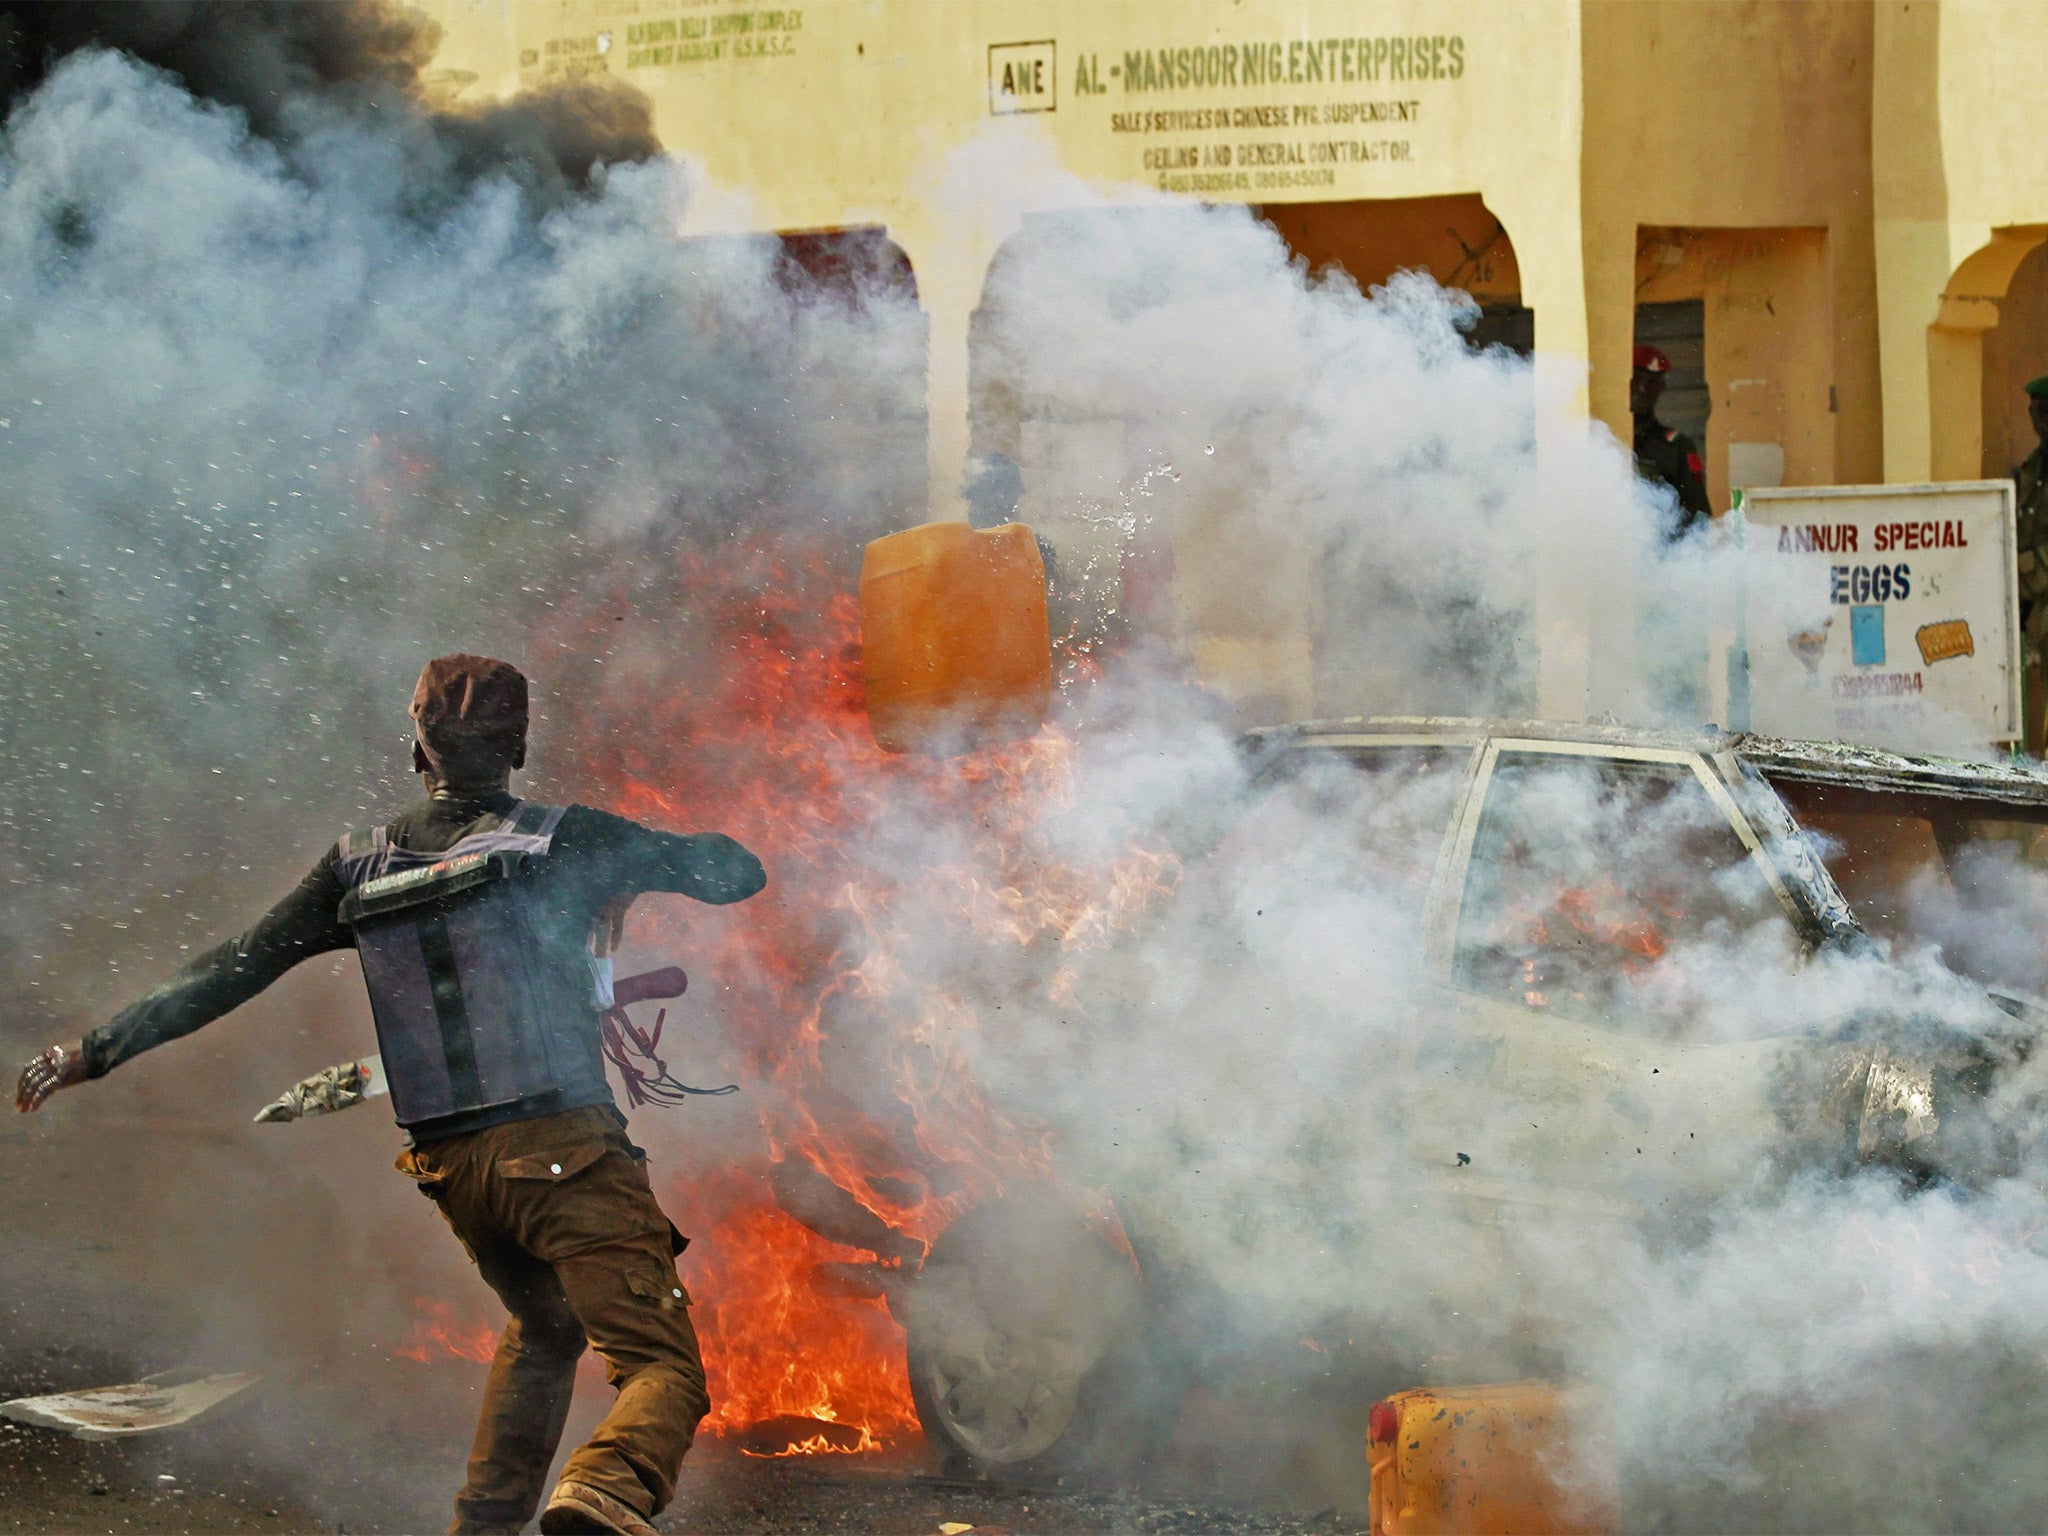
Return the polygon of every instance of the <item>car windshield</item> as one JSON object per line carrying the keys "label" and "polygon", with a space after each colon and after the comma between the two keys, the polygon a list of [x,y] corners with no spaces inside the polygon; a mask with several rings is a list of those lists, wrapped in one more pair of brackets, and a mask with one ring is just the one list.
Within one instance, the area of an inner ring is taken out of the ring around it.
{"label": "car windshield", "polygon": [[1952,797],[1773,778],[1773,784],[1815,843],[1821,858],[1864,929],[1896,948],[1934,947],[1948,967],[1981,983],[2039,996],[2048,986],[2048,810]]}

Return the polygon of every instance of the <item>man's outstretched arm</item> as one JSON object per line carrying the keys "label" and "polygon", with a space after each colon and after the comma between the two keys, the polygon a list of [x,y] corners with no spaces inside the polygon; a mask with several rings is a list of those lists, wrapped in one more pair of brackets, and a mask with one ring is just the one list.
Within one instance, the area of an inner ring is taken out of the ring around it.
{"label": "man's outstretched arm", "polygon": [[675,892],[712,904],[729,904],[750,898],[766,886],[766,876],[758,857],[734,839],[721,833],[674,834],[658,831],[610,813],[578,805],[565,820],[558,841],[564,850],[589,859],[597,881],[620,891]]}
{"label": "man's outstretched arm", "polygon": [[330,854],[248,931],[199,955],[172,977],[72,1046],[52,1046],[25,1066],[17,1087],[17,1109],[31,1112],[61,1087],[101,1076],[137,1054],[195,1031],[254,996],[302,960],[353,944],[352,934],[337,918],[343,891]]}
{"label": "man's outstretched arm", "polygon": [[339,921],[338,912],[344,891],[331,857],[324,858],[291,891],[245,933],[211,948],[83,1040],[87,1075],[97,1078],[137,1054],[197,1030],[258,994],[294,966],[312,956],[353,945],[353,934]]}

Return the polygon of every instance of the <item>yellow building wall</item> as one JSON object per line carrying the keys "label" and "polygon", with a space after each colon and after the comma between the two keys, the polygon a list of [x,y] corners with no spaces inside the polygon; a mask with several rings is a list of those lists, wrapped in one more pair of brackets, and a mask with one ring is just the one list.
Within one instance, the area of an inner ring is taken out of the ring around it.
{"label": "yellow building wall", "polygon": [[[661,140],[705,178],[682,234],[881,225],[910,258],[929,323],[929,482],[932,513],[952,516],[969,434],[971,327],[990,261],[1031,212],[1166,195],[1259,205],[1311,261],[1337,260],[1368,284],[1392,265],[1422,265],[1483,299],[1530,306],[1538,350],[1589,381],[1538,423],[1544,504],[1569,507],[1579,463],[1572,413],[1589,411],[1626,440],[1628,359],[1636,304],[1652,298],[1704,298],[1711,411],[1705,448],[1715,504],[1776,443],[1787,484],[1966,477],[2015,454],[2011,377],[2037,355],[2038,297],[2006,298],[2014,273],[2048,234],[2048,158],[2038,148],[2048,108],[2048,4],[2001,0],[826,0],[424,0],[446,35],[426,83],[440,100],[475,100],[579,73],[617,75],[650,95]],[[1561,529],[1539,574],[1540,707],[1577,714],[1586,693],[1585,612],[1597,572]],[[1027,139],[1045,148],[1037,174],[959,179],[960,152]],[[1445,208],[1458,235],[1447,244],[1424,222]]]}
{"label": "yellow building wall", "polygon": [[[702,200],[693,228],[806,229],[881,223],[910,255],[934,314],[978,289],[987,262],[1025,210],[1138,188],[1263,205],[1480,193],[1507,229],[1545,350],[1584,355],[1578,216],[1578,10],[1575,0],[1218,0],[950,0],[950,4],[826,2],[790,7],[723,0],[427,0],[448,33],[436,68],[474,75],[477,94],[582,73],[614,74],[650,94],[662,143],[701,165],[717,194]],[[981,200],[948,197],[939,180],[946,154],[985,134],[1040,134],[1087,186],[1015,187]],[[1044,94],[1004,100],[992,88],[1014,67]]]}
{"label": "yellow building wall", "polygon": [[[1593,350],[1592,411],[1626,442],[1630,432],[1627,396],[1635,304],[1656,297],[1703,297],[1710,272],[1719,271],[1718,303],[1709,304],[1709,367],[1715,415],[1724,417],[1743,390],[1775,392],[1795,414],[1798,443],[1786,442],[1788,484],[1812,474],[1856,482],[1880,479],[1882,469],[1875,282],[1869,196],[1873,14],[1865,0],[1688,0],[1684,3],[1588,0],[1584,8],[1583,229]],[[1646,228],[1695,252],[1681,273],[1642,268]],[[1728,428],[1710,417],[1709,476],[1717,509],[1726,507]],[[1822,281],[1815,285],[1809,235],[1788,236],[1782,255],[1765,259],[1757,243],[1772,229],[1822,232]],[[1789,278],[1793,248],[1799,252],[1794,310],[1774,312],[1767,285]],[[1834,389],[1830,422],[1814,423],[1804,408],[1818,386]],[[1737,292],[1761,285],[1764,316],[1747,321]],[[1716,346],[1715,313],[1745,330],[1742,342]],[[1777,274],[1732,272],[1749,248]],[[1739,351],[1743,373],[1713,376],[1717,352],[1731,365]],[[1732,246],[1714,231],[1742,231]],[[1735,387],[1736,378],[1768,381]]]}
{"label": "yellow building wall", "polygon": [[[1033,117],[1058,140],[1066,165],[1080,175],[1238,200],[1411,195],[1485,181],[1512,162],[1517,180],[1539,170],[1546,136],[1575,149],[1564,118],[1575,107],[1575,69],[1559,67],[1577,32],[1570,0],[1503,6],[1484,0],[1247,0],[1213,4],[1168,0],[974,0],[873,4],[836,0],[794,8],[748,0],[427,0],[448,34],[438,65],[480,70],[482,90],[503,90],[508,59],[521,85],[592,72],[622,77],[651,94],[668,147],[700,158],[722,183],[754,189],[769,220],[822,219],[850,205],[877,206],[902,194],[918,160],[978,133],[992,117]],[[1248,143],[1321,143],[1368,146],[1295,159],[1184,160],[1164,151]],[[1045,93],[997,105],[990,78],[1008,64],[1028,64]],[[1237,108],[1280,107],[1279,116],[1235,120]],[[1182,114],[1170,123],[1133,118],[1140,111]],[[1508,143],[1486,131],[1512,121],[1518,131]],[[1222,122],[1185,116],[1221,109],[1234,116]],[[1360,115],[1360,102],[1407,110]]]}
{"label": "yellow building wall", "polygon": [[[447,36],[428,82],[438,95],[479,97],[575,73],[612,73],[649,92],[664,143],[700,163],[715,194],[698,202],[698,227],[797,229],[880,222],[910,252],[934,316],[935,436],[965,375],[955,359],[983,265],[1011,228],[1000,218],[984,227],[934,198],[944,154],[989,131],[1042,132],[1065,167],[1098,188],[1140,186],[1269,205],[1478,195],[1503,225],[1543,351],[1589,358],[1591,411],[1625,436],[1627,358],[1642,230],[1824,230],[1834,475],[1846,481],[1923,478],[1940,466],[1970,474],[1984,452],[1982,342],[2012,269],[2048,221],[2048,166],[2034,126],[2048,117],[2048,6],[2005,0],[1528,0],[977,0],[769,5],[749,0],[427,0]],[[1033,87],[1005,104],[990,89],[1005,68]]]}
{"label": "yellow building wall", "polygon": [[[1487,0],[1247,0],[1207,5],[1174,0],[953,0],[947,3],[768,5],[720,0],[426,0],[447,34],[437,68],[474,74],[478,93],[591,72],[621,77],[650,94],[664,145],[701,163],[717,186],[746,191],[757,228],[819,227],[891,215],[931,219],[929,178],[942,154],[997,125],[1045,131],[1067,169],[1086,179],[1252,203],[1444,194],[1498,186],[1516,214],[1518,245],[1550,235],[1571,250],[1578,234],[1546,204],[1546,193],[1576,184],[1576,7],[1568,0],[1502,6]],[[990,83],[1015,64],[1049,87],[1043,96],[999,105]]]}
{"label": "yellow building wall", "polygon": [[[969,434],[970,338],[989,263],[1028,213],[1159,193],[1260,205],[1280,216],[1286,205],[1477,197],[1504,230],[1515,294],[1534,310],[1536,346],[1568,360],[1587,356],[1580,218],[1579,6],[1576,0],[990,0],[788,5],[729,0],[429,0],[448,37],[435,63],[449,83],[479,94],[585,74],[617,75],[650,95],[662,144],[700,166],[707,181],[684,233],[881,225],[910,258],[929,323],[929,487],[933,515],[955,515]],[[1230,541],[1175,539],[1191,556],[1177,566],[1187,650],[1225,691],[1305,700],[1309,667],[1306,635],[1236,634],[1211,616],[1203,561]],[[1560,570],[1539,607],[1545,694],[1564,715],[1584,708],[1584,606],[1568,539],[1545,544]],[[1034,139],[1050,148],[1046,173],[993,185],[948,184],[948,158],[965,147],[1006,137]],[[1539,425],[1539,474],[1568,478],[1578,459],[1556,439],[1576,421],[1570,402]],[[1570,489],[1549,488],[1548,500],[1568,505]],[[1392,251],[1402,231],[1374,233]]]}
{"label": "yellow building wall", "polygon": [[2014,271],[2048,231],[2048,159],[2038,152],[2038,125],[2048,118],[2048,7],[1995,0],[1880,0],[1875,9],[1875,85],[1881,109],[1872,117],[1873,191],[1883,340],[1882,373],[1885,409],[1885,478],[1897,482],[1977,474],[1985,459],[1983,334],[1999,321],[1999,307]]}

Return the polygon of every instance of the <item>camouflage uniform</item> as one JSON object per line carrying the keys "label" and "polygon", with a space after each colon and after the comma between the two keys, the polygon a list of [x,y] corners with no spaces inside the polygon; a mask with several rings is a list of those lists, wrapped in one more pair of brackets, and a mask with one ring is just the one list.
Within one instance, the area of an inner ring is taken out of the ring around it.
{"label": "camouflage uniform", "polygon": [[2048,565],[2048,445],[2039,445],[2013,472],[2017,495],[2018,584],[2023,626],[2032,644],[2040,643],[2039,626],[2048,625]]}
{"label": "camouflage uniform", "polygon": [[2048,676],[2044,676],[2044,653],[2048,653],[2048,374],[2024,384],[2029,420],[2040,443],[2013,471],[2016,493],[2016,546],[2017,592],[2022,635],[2023,683],[2023,741],[2028,752],[2042,753],[2044,706],[2048,706]]}

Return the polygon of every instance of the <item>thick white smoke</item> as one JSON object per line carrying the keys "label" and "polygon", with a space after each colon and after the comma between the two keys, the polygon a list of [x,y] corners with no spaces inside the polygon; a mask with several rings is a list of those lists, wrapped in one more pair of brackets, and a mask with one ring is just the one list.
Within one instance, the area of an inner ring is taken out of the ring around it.
{"label": "thick white smoke", "polygon": [[[1041,832],[1077,860],[1134,834],[1159,836],[1189,854],[1181,887],[1134,935],[1074,960],[1038,998],[1009,997],[983,1038],[984,1071],[1070,1132],[1073,1163],[1125,1197],[1132,1225],[1226,1296],[1231,1329],[1263,1341],[1254,1376],[1313,1378],[1334,1334],[1369,1382],[1467,1381],[1538,1372],[1594,1382],[1614,1407],[1600,1449],[1618,1453],[1640,1518],[1683,1525],[1907,1526],[2024,1523],[2048,1493],[2035,1472],[2043,1203],[2037,1068],[2009,1057],[1982,1113],[2006,1150],[1929,1187],[1881,1171],[1853,1172],[1826,1138],[1822,1064],[1845,1028],[1888,1019],[1909,1042],[2000,1037],[2009,1022],[1950,967],[2029,993],[2038,988],[2041,884],[2022,833],[1914,877],[1905,928],[1870,913],[1881,952],[1810,957],[1751,868],[1723,874],[1710,920],[1682,923],[1631,964],[1608,934],[1577,1015],[1622,1021],[1622,1040],[1591,1041],[1551,977],[1549,1003],[1506,1033],[1424,978],[1421,904],[1456,785],[1431,776],[1376,781],[1330,765],[1267,791],[1230,760],[1217,719],[1128,673],[1089,708],[1073,799],[1049,810]],[[1533,708],[1545,541],[1581,538],[1597,707],[1644,725],[1701,719],[1713,613],[1729,611],[1737,556],[1709,541],[1669,552],[1624,452],[1597,432],[1565,478],[1544,472],[1538,414],[1561,403],[1546,369],[1463,344],[1464,301],[1412,276],[1365,295],[1340,274],[1310,275],[1247,210],[1047,198],[1042,175],[989,174],[1015,144],[973,148],[958,184],[1032,186],[1033,206],[995,264],[981,323],[979,432],[1025,465],[1027,514],[1108,604],[1121,593],[1089,538],[1104,517],[1152,531],[1177,559],[1174,607],[1151,621],[1196,665],[1248,640],[1270,661],[1304,639],[1318,712],[1509,714]],[[1703,823],[1679,798],[1649,810],[1567,771],[1539,786],[1544,868],[1685,886]],[[1901,1475],[1893,1456],[1918,1424],[1926,1460]],[[1950,721],[1925,744],[1979,751]],[[1540,1199],[1502,1191],[1536,1172]]]}
{"label": "thick white smoke", "polygon": [[[1,971],[10,1001],[0,1031],[8,1060],[97,1024],[195,954],[253,921],[348,827],[386,818],[411,798],[404,705],[423,658],[459,648],[509,656],[536,678],[535,792],[594,796],[560,780],[608,721],[607,661],[651,654],[664,696],[686,695],[719,676],[728,658],[690,640],[759,620],[755,591],[680,585],[682,556],[795,538],[829,550],[850,578],[862,541],[922,505],[922,319],[907,295],[820,291],[769,242],[679,238],[693,176],[669,158],[611,168],[586,197],[536,206],[522,177],[467,171],[424,182],[416,118],[311,114],[289,151],[125,54],[87,50],[68,57],[10,115],[0,147],[0,542],[9,579],[0,598]],[[461,1316],[488,1316],[489,1300],[423,1205],[387,1170],[393,1133],[374,1111],[287,1135],[246,1125],[255,1108],[303,1073],[373,1048],[352,959],[312,964],[247,1009],[22,1123],[63,1200],[21,1186],[57,1242],[92,1242],[105,1270],[204,1315],[202,1360],[256,1359],[303,1380],[304,1363],[401,1337],[421,1297],[453,1298]],[[431,1477],[365,1447],[347,1417],[320,1430],[334,1457],[306,1467],[352,1520],[355,1483],[385,1483],[406,1524],[437,1521],[460,1458],[460,1397],[435,1422],[457,1426]],[[158,1309],[138,1305],[100,1325],[158,1368],[174,1331]],[[604,585],[603,631],[565,638],[549,624]]]}
{"label": "thick white smoke", "polygon": [[[614,169],[600,196],[533,221],[511,180],[484,180],[430,223],[412,215],[394,130],[340,125],[299,146],[293,165],[241,121],[121,54],[77,54],[13,116],[0,169],[0,370],[7,382],[8,695],[4,730],[11,892],[4,930],[17,967],[72,925],[91,926],[91,946],[120,948],[101,917],[204,911],[168,925],[189,942],[264,899],[338,831],[397,791],[407,768],[401,703],[421,655],[461,646],[528,658],[529,637],[557,599],[624,544],[742,536],[798,520],[871,528],[912,506],[920,330],[913,311],[872,316],[791,301],[759,242],[677,240],[690,175],[672,160]],[[65,986],[71,1006],[101,1006],[129,982],[81,991],[75,965]]]}
{"label": "thick white smoke", "polygon": [[[2038,1510],[2042,1192],[2039,1062],[2009,1066],[1981,1110],[1948,1100],[1942,1132],[1969,1143],[1974,1115],[2011,1140],[1980,1176],[1964,1156],[1931,1186],[1881,1169],[1855,1172],[1826,1098],[1826,1061],[1839,1032],[1859,1021],[1898,1021],[1908,1042],[2001,1034],[2007,1022],[1913,935],[1880,957],[1801,956],[1784,922],[1743,903],[1655,960],[1622,971],[1613,944],[1586,940],[1613,991],[1599,1000],[1622,1037],[1596,1038],[1548,977],[1551,1006],[1508,1028],[1424,980],[1421,900],[1441,843],[1454,781],[1375,782],[1329,762],[1276,790],[1234,789],[1240,818],[1220,817],[1216,760],[1183,739],[1186,800],[1162,793],[1154,740],[1144,803],[1192,851],[1179,892],[1133,936],[1079,962],[1080,979],[1050,1001],[1006,1003],[985,1071],[1071,1132],[1071,1166],[1120,1195],[1126,1218],[1167,1267],[1217,1287],[1229,1325],[1195,1352],[1265,1383],[1292,1382],[1290,1435],[1329,1430],[1327,1399],[1299,1403],[1339,1356],[1351,1392],[1544,1375],[1598,1385],[1612,1411],[1577,1446],[1622,1466],[1635,1518],[1673,1529],[2001,1528]],[[1552,785],[1552,851],[1637,884],[1659,868],[1683,869],[1684,819],[1631,816],[1575,774]],[[1272,1476],[1273,1440],[1248,1433],[1240,1477]],[[1931,1423],[1943,1429],[1908,1466],[1895,1451]]]}
{"label": "thick white smoke", "polygon": [[[1560,383],[1547,368],[1465,345],[1466,302],[1409,276],[1376,293],[1303,270],[1249,210],[1100,202],[1045,170],[1027,140],[991,139],[933,179],[949,217],[989,219],[989,188],[1033,189],[994,268],[978,332],[976,433],[1026,466],[1024,513],[1050,536],[1076,627],[1126,644],[1068,703],[1075,766],[1016,816],[1032,860],[1097,866],[1134,842],[1178,850],[1181,888],[1091,947],[1044,927],[1022,953],[964,916],[966,897],[1015,885],[978,833],[934,817],[927,776],[853,784],[828,867],[864,866],[888,898],[895,966],[943,985],[979,1022],[944,1039],[945,1062],[1052,1122],[1077,1180],[1146,1193],[1141,1225],[1213,1284],[1219,1329],[1259,1343],[1255,1375],[1307,1377],[1336,1346],[1379,1386],[1558,1370],[1607,1389],[1624,1464],[1669,1519],[1713,1524],[1702,1486],[1751,1494],[1792,1524],[1993,1524],[2041,1507],[2027,1394],[2044,1306],[2038,1168],[1972,1193],[1806,1171],[1722,1127],[1669,1176],[1617,1141],[1585,1201],[1483,1220],[1403,1179],[1419,1155],[1490,1178],[1533,1146],[1460,1060],[1422,966],[1421,898],[1450,806],[1441,777],[1367,786],[1336,765],[1276,788],[1257,784],[1231,741],[1232,710],[1187,683],[1190,670],[1282,675],[1269,708],[1474,713],[1533,710],[1542,631],[1537,580],[1562,536],[1582,541],[1602,706],[1648,722],[1698,699],[1706,640],[1680,623],[1721,580],[1711,553],[1666,558],[1624,452],[1599,434],[1546,463]],[[9,121],[0,166],[0,496],[6,501],[0,765],[7,844],[0,976],[41,1003],[4,1026],[15,1052],[105,1010],[261,908],[344,827],[389,814],[405,788],[402,702],[422,656],[459,647],[507,654],[559,689],[536,729],[538,779],[635,731],[647,698],[717,694],[775,567],[707,557],[784,544],[852,570],[861,540],[922,515],[923,323],[905,296],[794,296],[763,244],[680,239],[692,178],[671,159],[611,169],[590,197],[538,216],[512,180],[487,178],[422,201],[396,128],[340,118],[282,151],[130,58],[85,52],[62,64]],[[1630,976],[1616,1006],[1684,1025],[1641,1050],[1755,1046],[1743,1090],[1769,1087],[1760,1043],[1882,1011],[1982,1031],[1980,1000],[1924,955],[1811,963],[1734,890],[1724,919]],[[295,1074],[363,1048],[362,1008],[339,990],[288,989],[178,1051],[252,1106]],[[358,1319],[421,1278],[419,1203],[375,1183],[378,1131],[358,1124],[337,1170],[294,1176],[402,1236],[340,1235]],[[1561,783],[1552,826],[1585,864],[1656,861],[1686,833]],[[2031,983],[2038,894],[2019,866],[1964,915],[1928,890],[1929,918]],[[1863,1490],[1908,1437],[1953,1422],[1997,1447],[1974,1494],[1933,1473],[1879,1511]],[[66,1100],[161,1107],[182,1102],[169,1052]],[[593,590],[635,596],[615,642],[555,622]],[[1126,539],[1166,552],[1171,596],[1144,609]],[[1587,1080],[1614,1125],[1662,1090]],[[1998,1108],[2031,1154],[2032,1089],[2021,1073]],[[857,959],[869,916],[850,897],[833,936]],[[299,1148],[252,1142],[234,1155],[296,1168]],[[1785,1422],[1809,1472],[1789,1503]],[[853,1081],[847,1097],[879,1106],[899,1085]],[[766,982],[728,968],[716,983],[743,996]],[[690,1133],[640,1117],[657,1148]],[[1616,1211],[1661,1209],[1647,1236]]]}

